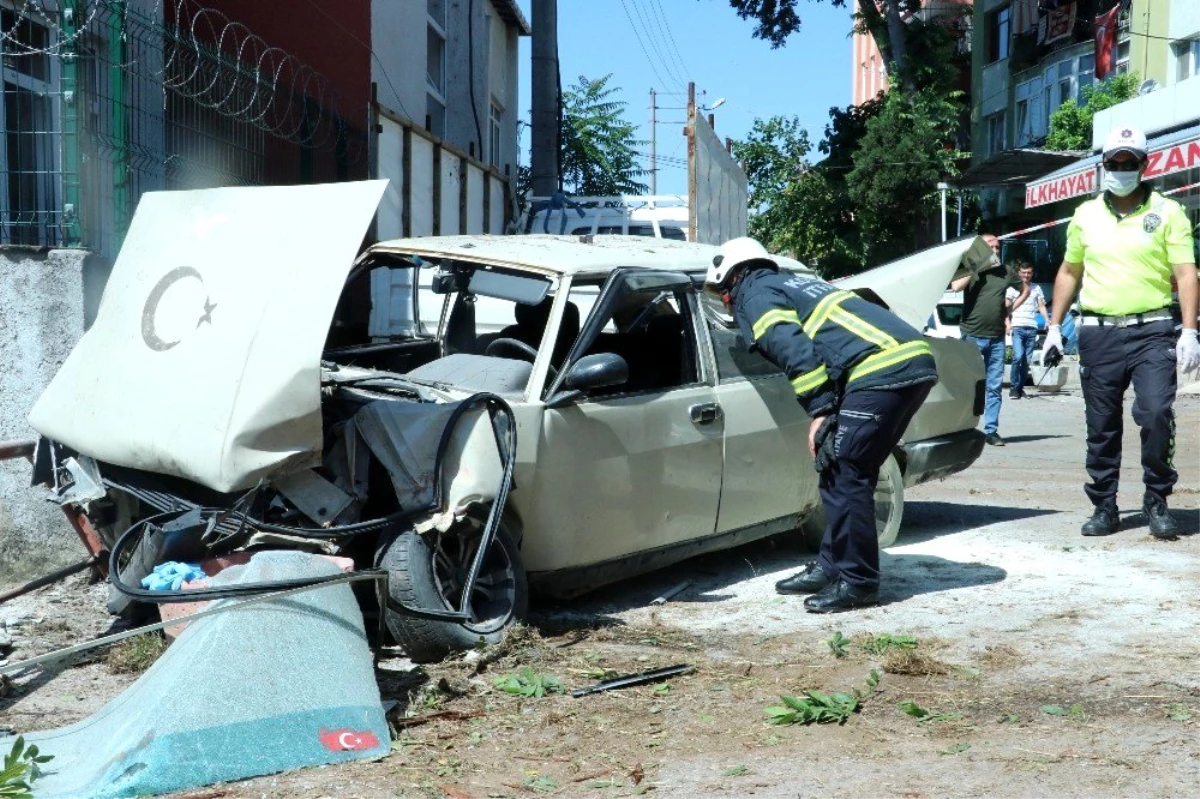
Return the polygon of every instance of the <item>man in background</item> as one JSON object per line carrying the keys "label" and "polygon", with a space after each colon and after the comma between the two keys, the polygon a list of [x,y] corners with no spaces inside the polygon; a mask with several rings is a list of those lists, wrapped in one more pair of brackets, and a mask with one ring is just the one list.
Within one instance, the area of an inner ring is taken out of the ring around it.
{"label": "man in background", "polygon": [[1000,245],[996,235],[982,234],[994,253],[989,264],[975,273],[965,275],[951,282],[950,290],[963,292],[963,314],[960,323],[961,337],[977,346],[984,361],[986,377],[984,420],[985,442],[990,445],[1003,447],[1004,443],[998,431],[1006,345],[1005,340],[1005,321],[1010,309],[1005,297],[1008,288],[1018,289],[1017,297],[1022,302],[1028,297],[1029,286],[1021,282],[1014,268],[1004,266],[999,258]]}
{"label": "man in background", "polygon": [[1013,287],[1006,288],[1006,300],[1011,310],[1011,329],[1013,357],[1010,373],[1010,387],[1009,398],[1015,400],[1025,398],[1024,388],[1037,338],[1038,326],[1036,317],[1039,312],[1045,320],[1050,318],[1041,287],[1032,282],[1033,266],[1026,262],[1018,262],[1017,273],[1026,290],[1022,299],[1022,292]]}

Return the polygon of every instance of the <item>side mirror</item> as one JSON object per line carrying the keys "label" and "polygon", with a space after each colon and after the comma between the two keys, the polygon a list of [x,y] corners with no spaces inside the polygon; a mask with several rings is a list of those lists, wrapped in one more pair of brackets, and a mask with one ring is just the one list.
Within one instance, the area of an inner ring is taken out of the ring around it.
{"label": "side mirror", "polygon": [[546,407],[552,409],[567,405],[579,399],[587,390],[619,385],[628,381],[629,373],[627,362],[620,356],[613,353],[599,353],[583,357],[573,366],[560,385],[562,389],[547,400]]}
{"label": "side mirror", "polygon": [[598,353],[581,358],[571,369],[563,381],[563,388],[584,391],[591,389],[613,386],[625,383],[629,377],[628,363],[622,357],[613,353]]}

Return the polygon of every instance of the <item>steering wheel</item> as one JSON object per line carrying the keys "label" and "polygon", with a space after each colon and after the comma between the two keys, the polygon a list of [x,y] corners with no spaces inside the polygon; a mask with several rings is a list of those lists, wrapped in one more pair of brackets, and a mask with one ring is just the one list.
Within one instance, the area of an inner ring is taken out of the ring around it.
{"label": "steering wheel", "polygon": [[[499,338],[490,342],[486,348],[484,354],[491,357],[507,358],[527,361],[531,363],[536,359],[537,351],[531,346],[520,340],[512,338]],[[551,364],[548,374],[551,380],[557,376],[557,369]]]}

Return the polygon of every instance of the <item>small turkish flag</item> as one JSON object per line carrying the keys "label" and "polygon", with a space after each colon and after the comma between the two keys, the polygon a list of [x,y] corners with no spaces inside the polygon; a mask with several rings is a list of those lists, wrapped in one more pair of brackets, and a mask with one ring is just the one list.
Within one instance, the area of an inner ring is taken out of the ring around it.
{"label": "small turkish flag", "polygon": [[363,751],[379,747],[379,741],[376,735],[369,731],[357,732],[350,729],[327,730],[320,729],[318,735],[322,744],[328,751]]}

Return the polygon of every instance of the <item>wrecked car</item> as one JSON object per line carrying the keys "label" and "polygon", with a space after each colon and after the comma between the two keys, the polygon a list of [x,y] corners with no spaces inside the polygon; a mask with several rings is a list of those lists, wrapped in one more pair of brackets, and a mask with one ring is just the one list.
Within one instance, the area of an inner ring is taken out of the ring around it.
{"label": "wrecked car", "polygon": [[[163,560],[191,560],[250,549],[299,548],[353,559],[356,568],[387,572],[376,594],[359,599],[414,660],[429,660],[498,637],[527,610],[530,590],[569,597],[691,556],[794,530],[819,540],[820,503],[807,440],[808,421],[783,373],[746,348],[735,325],[698,290],[716,246],[625,236],[447,236],[381,242],[356,255],[381,193],[379,181],[359,184],[151,193],[142,201],[107,286],[97,318],[35,406],[29,421],[40,434],[34,473],[113,556],[111,579],[125,587]],[[941,377],[881,474],[876,500],[880,544],[892,544],[901,526],[904,488],[967,468],[980,455],[983,369],[977,350],[962,341],[931,340]],[[973,242],[964,238],[838,284],[890,308],[919,328]],[[807,273],[803,264],[781,258],[784,268]]]}

